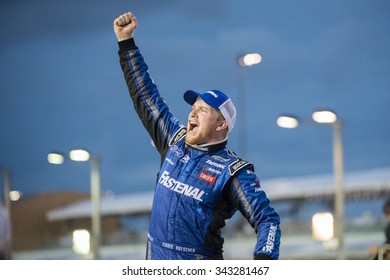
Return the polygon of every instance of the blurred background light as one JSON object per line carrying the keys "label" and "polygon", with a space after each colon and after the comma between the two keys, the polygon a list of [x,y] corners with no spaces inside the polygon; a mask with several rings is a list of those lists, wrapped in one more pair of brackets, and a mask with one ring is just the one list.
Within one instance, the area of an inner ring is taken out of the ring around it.
{"label": "blurred background light", "polygon": [[285,115],[283,115],[278,117],[277,122],[278,126],[284,128],[296,128],[298,125],[298,120],[296,117]]}
{"label": "blurred background light", "polygon": [[59,153],[52,152],[47,155],[47,159],[50,164],[62,164],[64,161],[64,155],[63,155]]}
{"label": "blurred background light", "polygon": [[90,234],[88,230],[83,229],[73,230],[73,235],[72,242],[73,246],[72,247],[74,252],[78,254],[86,255],[89,254],[90,250]]}
{"label": "blurred background light", "polygon": [[12,190],[11,192],[10,190],[9,197],[10,195],[10,200],[15,202],[19,200],[21,198],[22,194],[20,191]]}
{"label": "blurred background light", "polygon": [[262,59],[261,55],[257,53],[250,53],[252,54],[247,54],[239,58],[239,64],[242,66],[251,66],[260,63]]}
{"label": "blurred background light", "polygon": [[88,161],[90,158],[90,153],[88,151],[81,149],[73,149],[75,150],[71,150],[69,155],[71,160],[76,161]]}
{"label": "blurred background light", "polygon": [[321,110],[319,111],[315,111],[312,115],[313,120],[318,123],[329,124],[335,123],[337,121],[337,117],[335,113],[329,110]]}
{"label": "blurred background light", "polygon": [[332,239],[334,235],[334,226],[333,217],[332,213],[328,212],[322,212],[320,213],[315,213],[312,217],[312,235],[314,240],[323,241],[327,241]]}

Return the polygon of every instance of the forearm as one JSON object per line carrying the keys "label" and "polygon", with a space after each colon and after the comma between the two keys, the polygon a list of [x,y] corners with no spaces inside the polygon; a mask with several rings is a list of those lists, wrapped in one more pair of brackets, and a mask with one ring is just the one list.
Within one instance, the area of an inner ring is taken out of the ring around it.
{"label": "forearm", "polygon": [[258,180],[252,172],[248,172],[245,170],[232,180],[230,197],[233,204],[242,214],[248,221],[254,229],[257,235],[257,241],[254,253],[254,259],[278,259],[279,255],[279,249],[281,233],[280,230],[280,218],[276,211],[271,207],[268,199],[265,193],[261,188]]}
{"label": "forearm", "polygon": [[147,130],[155,145],[160,154],[165,152],[171,133],[170,128],[168,124],[170,119],[172,119],[167,105],[160,96],[157,88],[149,74],[148,67],[144,61],[144,59],[132,38],[130,39],[118,42],[119,50],[120,63],[131,98],[135,109],[146,130]]}

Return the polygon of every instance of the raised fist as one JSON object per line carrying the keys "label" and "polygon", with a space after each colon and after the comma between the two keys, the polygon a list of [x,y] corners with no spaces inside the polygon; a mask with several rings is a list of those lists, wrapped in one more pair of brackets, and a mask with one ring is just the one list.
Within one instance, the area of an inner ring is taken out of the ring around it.
{"label": "raised fist", "polygon": [[135,30],[136,30],[137,26],[137,20],[135,16],[130,12],[129,12],[120,16],[116,19],[115,19],[113,24],[114,26],[114,31],[117,37],[118,41],[121,41],[126,40],[132,38]]}

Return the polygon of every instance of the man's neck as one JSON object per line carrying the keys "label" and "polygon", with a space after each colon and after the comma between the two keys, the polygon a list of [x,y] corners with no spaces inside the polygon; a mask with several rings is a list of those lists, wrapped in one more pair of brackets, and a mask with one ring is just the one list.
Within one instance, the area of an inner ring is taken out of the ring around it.
{"label": "man's neck", "polygon": [[227,143],[227,136],[226,138],[221,140],[210,143],[195,145],[197,144],[192,145],[187,143],[187,145],[188,145],[195,149],[203,151],[212,151],[219,150],[225,147]]}

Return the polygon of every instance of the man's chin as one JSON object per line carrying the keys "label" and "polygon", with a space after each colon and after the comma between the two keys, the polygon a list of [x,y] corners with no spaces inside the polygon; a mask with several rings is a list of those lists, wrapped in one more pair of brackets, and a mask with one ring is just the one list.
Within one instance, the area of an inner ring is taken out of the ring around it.
{"label": "man's chin", "polygon": [[192,137],[187,134],[185,139],[187,144],[193,145],[197,145],[198,144],[196,140],[198,139],[196,137]]}

